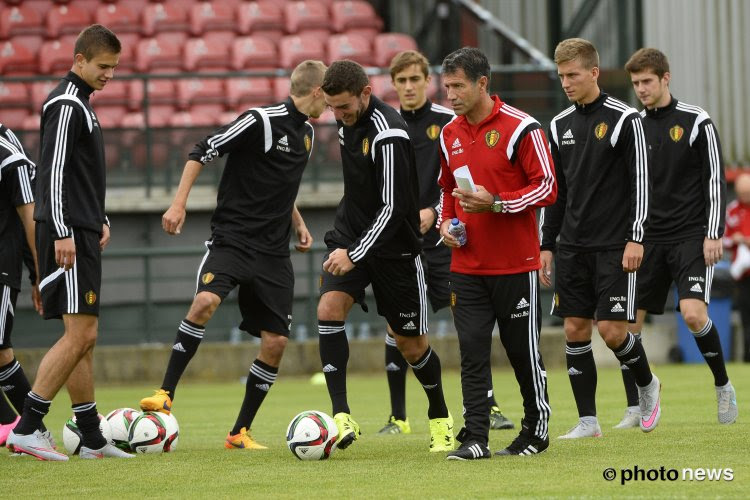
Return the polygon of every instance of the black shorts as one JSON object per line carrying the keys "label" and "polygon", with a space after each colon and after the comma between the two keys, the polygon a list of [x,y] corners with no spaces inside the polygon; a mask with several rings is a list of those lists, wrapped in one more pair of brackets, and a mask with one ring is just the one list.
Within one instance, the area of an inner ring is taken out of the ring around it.
{"label": "black shorts", "polygon": [[450,248],[441,245],[437,247],[423,250],[424,260],[426,275],[428,297],[434,313],[450,305],[450,274],[451,252]]}
{"label": "black shorts", "polygon": [[216,245],[209,241],[205,243],[208,249],[198,270],[196,292],[210,292],[218,296],[223,301],[234,288],[239,286],[238,299],[239,307],[242,317],[241,329],[259,338],[261,330],[289,337],[291,327],[294,286],[294,273],[289,256],[273,256],[257,252],[251,249],[241,249],[227,245]]}
{"label": "black shorts", "polygon": [[45,319],[61,318],[65,314],[84,314],[98,316],[99,311],[102,268],[101,263],[100,232],[77,228],[73,229],[73,239],[75,244],[76,254],[74,266],[68,272],[56,264],[54,241],[47,223],[36,222],[36,240],[41,279],[40,288]]}
{"label": "black shorts", "polygon": [[555,291],[552,312],[557,317],[576,317],[616,321],[635,321],[636,291],[636,273],[625,273],[622,268],[623,250],[611,250],[586,253],[561,250],[555,254]]}
{"label": "black shorts", "polygon": [[[365,289],[371,283],[378,314],[384,317],[393,331],[401,336],[416,336],[427,333],[427,293],[424,269],[421,256],[410,259],[386,259],[373,256],[358,264],[349,272],[342,276],[336,276],[323,270],[320,281],[320,295],[332,291],[340,291],[349,294],[357,302],[363,305]],[[324,263],[333,249],[329,249],[323,260]]]}
{"label": "black shorts", "polygon": [[703,251],[703,240],[690,240],[677,243],[661,244],[645,244],[643,263],[638,273],[638,309],[643,309],[652,314],[663,314],[667,297],[672,283],[677,283],[679,299],[697,299],[709,304],[714,268],[706,266]]}
{"label": "black shorts", "polygon": [[0,349],[8,349],[12,347],[11,336],[14,319],[14,312],[19,291],[5,284],[0,284]]}

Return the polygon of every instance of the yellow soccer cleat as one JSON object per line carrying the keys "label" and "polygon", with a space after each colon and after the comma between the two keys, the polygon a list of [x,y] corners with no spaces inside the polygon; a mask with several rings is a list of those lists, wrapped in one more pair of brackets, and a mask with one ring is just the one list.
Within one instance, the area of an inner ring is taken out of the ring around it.
{"label": "yellow soccer cleat", "polygon": [[441,452],[452,451],[455,446],[455,439],[453,433],[454,422],[450,412],[447,418],[435,418],[429,420],[429,425],[431,437],[430,444],[430,452]]}
{"label": "yellow soccer cleat", "polygon": [[238,434],[232,435],[228,434],[224,444],[225,448],[230,449],[250,449],[261,450],[268,448],[260,444],[253,439],[249,431],[243,427]]}
{"label": "yellow soccer cleat", "polygon": [[360,430],[359,425],[352,419],[350,414],[342,412],[340,412],[334,415],[334,420],[337,426],[338,432],[338,439],[335,446],[340,449],[345,449],[356,440],[361,433]]}
{"label": "yellow soccer cleat", "polygon": [[169,392],[159,388],[154,395],[143,399],[140,402],[140,406],[141,410],[146,411],[159,412],[167,414],[171,413],[172,400],[169,396]]}
{"label": "yellow soccer cleat", "polygon": [[402,434],[407,434],[411,433],[411,430],[408,418],[401,420],[397,419],[393,416],[391,416],[388,422],[382,429],[378,431],[377,435]]}

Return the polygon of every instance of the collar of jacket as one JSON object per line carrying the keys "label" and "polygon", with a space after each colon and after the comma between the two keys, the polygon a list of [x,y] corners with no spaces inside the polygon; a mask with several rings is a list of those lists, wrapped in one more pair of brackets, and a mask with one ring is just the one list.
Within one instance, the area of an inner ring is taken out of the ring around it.
{"label": "collar of jacket", "polygon": [[599,95],[595,100],[590,103],[584,104],[575,103],[576,111],[582,114],[588,114],[593,112],[601,107],[608,96],[609,95],[601,91]]}
{"label": "collar of jacket", "polygon": [[69,71],[62,79],[72,82],[75,86],[79,88],[80,93],[88,99],[95,89],[89,85],[81,78],[78,75],[71,71]]}
{"label": "collar of jacket", "polygon": [[413,121],[417,120],[428,113],[431,109],[432,103],[429,99],[426,99],[425,103],[419,108],[411,110],[404,110],[402,106],[400,109],[400,113],[406,121]]}
{"label": "collar of jacket", "polygon": [[288,97],[284,102],[288,109],[291,117],[297,121],[303,122],[308,121],[309,117],[297,109],[291,97]]}
{"label": "collar of jacket", "polygon": [[669,114],[675,109],[678,102],[675,98],[670,95],[671,99],[670,103],[666,107],[658,108],[646,109],[646,115],[651,118],[663,118]]}

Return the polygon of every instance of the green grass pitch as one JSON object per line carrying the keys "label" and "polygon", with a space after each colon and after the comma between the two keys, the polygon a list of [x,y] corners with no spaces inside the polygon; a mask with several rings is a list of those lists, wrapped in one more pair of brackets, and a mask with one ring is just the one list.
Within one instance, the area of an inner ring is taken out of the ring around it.
{"label": "green grass pitch", "polygon": [[[305,409],[331,410],[325,386],[311,385],[308,378],[279,377],[254,422],[253,435],[270,449],[263,451],[224,450],[223,440],[234,421],[245,387],[239,383],[215,384],[183,383],[178,389],[174,409],[182,430],[178,450],[171,454],[139,456],[133,460],[83,461],[74,456],[68,463],[46,463],[27,458],[11,458],[5,448],[0,453],[0,497],[25,498],[75,497],[112,498],[158,497],[171,498],[491,498],[540,497],[747,498],[750,487],[750,415],[744,402],[750,399],[750,365],[731,364],[728,371],[738,393],[740,416],[736,424],[722,427],[716,421],[715,395],[710,374],[705,365],[676,365],[655,367],[662,382],[662,419],[658,429],[647,435],[636,429],[618,431],[612,429],[624,412],[624,394],[618,369],[599,370],[598,409],[603,438],[559,442],[556,438],[574,424],[577,416],[566,372],[557,369],[548,374],[550,400],[553,412],[550,424],[551,447],[544,454],[531,457],[498,457],[476,462],[445,461],[444,454],[428,453],[429,438],[424,394],[412,375],[408,377],[407,408],[413,432],[409,435],[380,437],[375,434],[390,414],[385,374],[349,376],[349,391],[352,414],[364,433],[349,449],[335,451],[328,461],[304,462],[295,459],[285,445],[285,430],[292,416]],[[126,387],[98,387],[97,402],[101,414],[123,406],[137,407],[140,398],[151,393],[152,386],[135,385]],[[511,371],[496,369],[494,375],[496,396],[505,414],[518,425],[521,417],[520,395]],[[456,421],[456,432],[462,423],[459,373],[444,373],[445,396]],[[68,396],[63,391],[55,401],[46,422],[60,442],[62,426],[70,411]],[[685,469],[732,469],[733,480],[682,480]],[[517,431],[491,431],[490,448],[494,451],[508,445]],[[644,477],[621,484],[622,469],[633,471],[636,466],[644,471]],[[656,476],[663,466],[665,474],[674,469],[680,476],[674,481]],[[617,477],[611,482],[602,477],[605,469],[614,468]]]}

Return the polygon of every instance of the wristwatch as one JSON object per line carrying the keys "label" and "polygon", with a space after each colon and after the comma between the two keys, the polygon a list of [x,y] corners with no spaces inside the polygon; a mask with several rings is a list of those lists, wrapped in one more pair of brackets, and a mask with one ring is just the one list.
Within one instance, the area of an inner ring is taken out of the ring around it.
{"label": "wristwatch", "polygon": [[502,201],[499,195],[495,194],[497,195],[493,195],[494,200],[490,208],[491,211],[495,213],[499,213],[503,211],[504,206]]}

